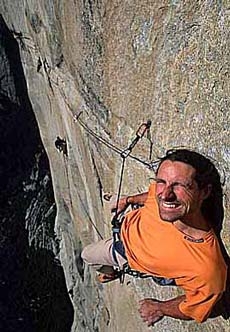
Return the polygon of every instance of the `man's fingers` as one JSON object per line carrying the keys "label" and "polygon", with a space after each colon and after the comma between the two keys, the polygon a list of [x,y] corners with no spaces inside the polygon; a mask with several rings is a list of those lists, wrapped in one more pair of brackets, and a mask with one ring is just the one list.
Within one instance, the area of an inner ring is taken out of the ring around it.
{"label": "man's fingers", "polygon": [[141,300],[140,299],[139,304],[142,305],[148,303],[156,302],[160,302],[158,300],[151,298],[146,298]]}
{"label": "man's fingers", "polygon": [[162,317],[158,315],[152,315],[148,316],[144,315],[141,315],[141,317],[144,323],[145,321],[149,327],[150,326],[154,324],[159,321]]}
{"label": "man's fingers", "polygon": [[140,300],[139,303],[140,306],[138,310],[143,321],[147,323],[148,326],[151,326],[160,320],[163,316],[161,312],[159,310],[159,303],[160,301],[154,299],[148,298],[146,299]]}
{"label": "man's fingers", "polygon": [[160,320],[161,320],[161,317],[157,317],[159,318],[152,320],[147,323],[148,328],[149,327],[152,326]]}

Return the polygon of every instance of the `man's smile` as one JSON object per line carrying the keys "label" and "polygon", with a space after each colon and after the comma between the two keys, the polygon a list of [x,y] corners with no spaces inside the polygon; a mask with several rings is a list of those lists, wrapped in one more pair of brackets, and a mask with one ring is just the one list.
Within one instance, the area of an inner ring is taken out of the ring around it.
{"label": "man's smile", "polygon": [[171,210],[175,210],[173,209],[179,210],[177,209],[181,208],[181,203],[179,202],[170,202],[162,200],[158,200],[159,206],[161,208]]}

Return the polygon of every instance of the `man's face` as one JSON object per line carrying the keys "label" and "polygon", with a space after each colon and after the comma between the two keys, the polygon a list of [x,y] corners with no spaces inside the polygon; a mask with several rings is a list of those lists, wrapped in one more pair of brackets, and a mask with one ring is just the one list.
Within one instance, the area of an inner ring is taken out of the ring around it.
{"label": "man's face", "polygon": [[156,178],[156,196],[158,204],[160,217],[165,221],[172,222],[178,220],[185,221],[194,218],[200,213],[200,208],[204,198],[204,189],[199,189],[195,179],[196,170],[191,165],[181,162],[166,160],[161,165],[158,170]]}

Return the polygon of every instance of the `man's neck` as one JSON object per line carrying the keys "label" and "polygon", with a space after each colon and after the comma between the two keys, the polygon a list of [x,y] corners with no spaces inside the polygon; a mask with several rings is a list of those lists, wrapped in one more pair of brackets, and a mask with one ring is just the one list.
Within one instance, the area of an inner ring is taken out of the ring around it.
{"label": "man's neck", "polygon": [[196,239],[202,238],[202,237],[206,235],[207,232],[211,230],[210,226],[203,216],[200,213],[199,217],[198,215],[194,218],[188,219],[190,218],[186,218],[186,220],[178,220],[173,223],[176,228],[187,235],[188,235]]}

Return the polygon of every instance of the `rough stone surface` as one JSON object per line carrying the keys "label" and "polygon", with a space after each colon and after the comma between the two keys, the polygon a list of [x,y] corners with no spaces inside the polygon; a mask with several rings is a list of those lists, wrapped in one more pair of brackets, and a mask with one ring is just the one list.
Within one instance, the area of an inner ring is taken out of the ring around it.
{"label": "rough stone surface", "polygon": [[[67,288],[74,306],[74,320],[71,332],[92,331],[149,331],[138,317],[137,300],[142,296],[168,298],[178,293],[176,288],[160,288],[149,281],[127,279],[124,285],[115,284],[100,286],[96,284],[93,272],[87,268],[83,269],[79,256],[82,246],[110,234],[110,217],[108,205],[101,199],[104,192],[118,190],[121,161],[119,154],[109,148],[84,129],[74,117],[82,112],[79,118],[96,134],[117,147],[125,148],[133,138],[138,127],[142,122],[151,119],[151,137],[144,137],[132,153],[143,161],[154,160],[169,148],[181,146],[192,148],[213,158],[225,182],[225,217],[222,235],[225,245],[229,248],[229,167],[230,156],[229,145],[229,57],[230,1],[179,1],[120,1],[72,0],[66,1],[42,0],[10,1],[2,0],[0,6],[3,18],[19,46],[30,99],[39,127],[43,143],[49,158],[57,210],[55,231],[59,240],[60,250],[58,257],[63,265]],[[201,325],[191,322],[183,322],[167,318],[157,324],[151,331],[229,331],[229,301],[225,302],[225,312]],[[144,190],[148,187],[151,172],[141,162],[130,158],[126,164],[122,193],[131,193]],[[67,141],[67,151],[58,152],[55,146],[57,136]]]}

